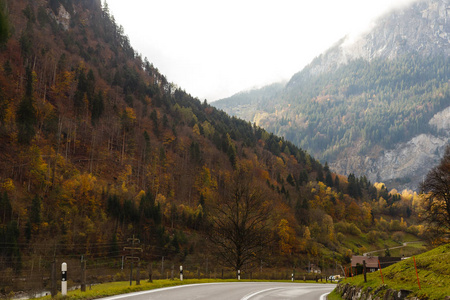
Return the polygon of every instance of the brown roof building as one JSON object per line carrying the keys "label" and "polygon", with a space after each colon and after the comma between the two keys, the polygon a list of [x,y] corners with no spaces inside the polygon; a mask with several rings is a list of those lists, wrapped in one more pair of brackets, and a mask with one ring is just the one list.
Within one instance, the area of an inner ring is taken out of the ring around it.
{"label": "brown roof building", "polygon": [[384,268],[393,264],[397,262],[401,261],[401,257],[389,257],[367,256],[352,256],[351,264],[352,268],[359,266],[357,265],[363,266],[363,262],[365,259],[366,267],[368,272],[373,272],[378,270],[379,268],[379,262],[381,266],[381,268]]}

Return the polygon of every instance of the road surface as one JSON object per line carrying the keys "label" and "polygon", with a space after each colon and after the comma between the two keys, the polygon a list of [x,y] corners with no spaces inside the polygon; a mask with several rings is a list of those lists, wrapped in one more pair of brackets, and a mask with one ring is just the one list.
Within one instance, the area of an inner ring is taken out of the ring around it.
{"label": "road surface", "polygon": [[183,285],[153,290],[120,295],[104,298],[101,300],[197,300],[209,299],[220,300],[249,300],[290,299],[313,300],[322,300],[326,299],[325,295],[332,291],[336,285],[332,284],[317,284],[295,283],[259,282],[228,282],[226,283],[217,283],[199,284]]}
{"label": "road surface", "polygon": [[[403,246],[398,246],[389,248],[389,250],[401,248],[408,246],[408,244],[418,243],[422,243],[422,241],[413,241],[411,242],[405,242],[401,245]],[[378,249],[380,250],[376,250],[365,253],[363,253],[363,256],[368,256],[374,253],[379,252],[386,251],[386,249]]]}

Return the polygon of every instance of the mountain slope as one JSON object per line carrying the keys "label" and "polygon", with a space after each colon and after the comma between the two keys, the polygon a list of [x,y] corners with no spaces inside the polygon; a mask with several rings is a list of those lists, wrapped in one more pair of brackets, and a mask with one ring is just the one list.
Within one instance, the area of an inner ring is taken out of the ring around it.
{"label": "mountain slope", "polygon": [[[353,40],[343,39],[290,79],[285,89],[276,96],[259,104],[263,109],[252,107],[260,118],[250,120],[308,150],[322,161],[328,161],[333,169],[342,174],[366,174],[371,181],[383,181],[396,188],[416,189],[422,177],[430,167],[442,157],[444,148],[450,138],[448,128],[435,126],[431,119],[439,113],[445,114],[445,109],[450,106],[450,71],[449,67],[450,31],[449,0],[434,1],[419,1],[406,8],[391,13],[381,18],[369,32]],[[416,144],[413,139],[434,140],[434,146],[423,151],[418,147],[407,147]],[[403,157],[415,158],[422,155],[431,157],[423,160],[401,159],[401,150],[412,149]],[[403,165],[390,170],[389,159]],[[227,111],[226,99],[217,106]],[[416,170],[426,170],[420,174]]]}
{"label": "mountain slope", "polygon": [[[279,97],[286,84],[284,83],[276,83],[257,89],[241,92],[226,99],[219,100],[214,102],[214,107],[225,110],[229,114],[245,120],[252,120],[252,122],[258,123],[259,116],[258,112],[264,111],[267,106],[267,102],[275,98]],[[273,111],[269,111],[267,113],[273,113]]]}
{"label": "mountain slope", "polygon": [[[150,63],[133,49],[121,26],[116,24],[107,7],[94,0],[74,1],[70,0],[0,1],[0,24],[10,24],[2,33],[0,49],[0,283],[2,294],[24,289],[35,290],[43,287],[42,278],[49,278],[51,262],[65,260],[69,265],[80,266],[80,258],[87,259],[89,272],[99,281],[126,278],[120,267],[121,257],[130,254],[123,250],[133,236],[139,239],[142,247],[141,262],[155,265],[163,259],[166,264],[152,270],[155,277],[163,277],[169,265],[181,263],[188,269],[230,267],[212,253],[215,246],[209,237],[219,208],[231,197],[227,197],[236,185],[235,176],[245,173],[253,192],[264,200],[264,228],[268,228],[264,242],[271,242],[267,247],[259,247],[252,253],[244,271],[260,270],[262,258],[266,269],[304,267],[311,258],[322,261],[323,269],[332,266],[336,259],[345,261],[351,253],[379,247],[381,243],[420,235],[424,232],[416,224],[417,195],[390,194],[383,185],[376,188],[364,177],[340,176],[292,143],[238,118],[232,117],[193,97],[173,84]],[[368,230],[374,231],[369,240]]]}

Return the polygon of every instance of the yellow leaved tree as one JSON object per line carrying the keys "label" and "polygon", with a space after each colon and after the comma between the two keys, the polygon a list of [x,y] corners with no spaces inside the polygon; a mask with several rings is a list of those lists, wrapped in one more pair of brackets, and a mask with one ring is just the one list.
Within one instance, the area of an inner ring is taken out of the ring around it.
{"label": "yellow leaved tree", "polygon": [[278,225],[278,232],[277,232],[280,239],[279,243],[280,247],[280,251],[282,255],[290,256],[291,255],[297,250],[299,245],[298,241],[296,237],[295,230],[290,226],[288,221],[285,219],[281,219]]}

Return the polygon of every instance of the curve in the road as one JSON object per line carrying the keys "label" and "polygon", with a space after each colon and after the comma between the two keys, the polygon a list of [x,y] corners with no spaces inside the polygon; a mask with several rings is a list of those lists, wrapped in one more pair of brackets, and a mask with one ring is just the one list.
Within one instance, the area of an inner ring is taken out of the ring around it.
{"label": "curve in the road", "polygon": [[225,283],[212,283],[183,285],[152,290],[121,295],[105,298],[102,300],[116,300],[120,299],[133,300],[200,300],[204,299],[227,300],[256,300],[285,299],[322,300],[326,298],[324,297],[336,287],[332,284],[318,284],[267,282],[229,282]]}

